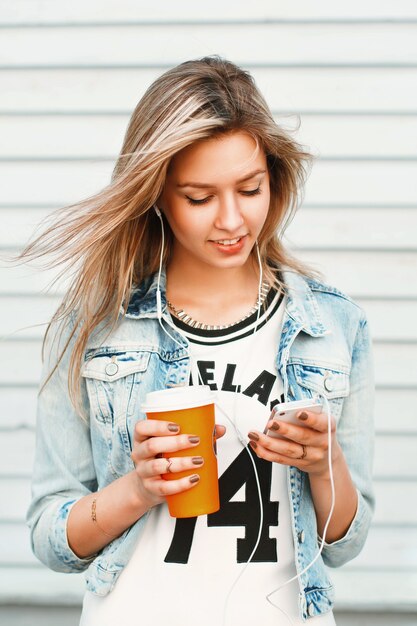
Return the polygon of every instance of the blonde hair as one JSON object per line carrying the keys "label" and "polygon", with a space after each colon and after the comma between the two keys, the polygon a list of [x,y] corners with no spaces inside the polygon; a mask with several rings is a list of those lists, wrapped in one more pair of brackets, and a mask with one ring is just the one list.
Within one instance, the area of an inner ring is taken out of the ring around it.
{"label": "blonde hair", "polygon": [[[52,323],[73,319],[72,330],[55,367],[56,368],[69,344],[73,344],[69,367],[68,384],[70,397],[74,405],[79,408],[80,373],[88,338],[103,323],[110,333],[119,319],[121,305],[127,307],[134,285],[157,270],[161,241],[161,234],[157,216],[151,208],[163,191],[167,170],[173,156],[192,143],[242,129],[252,135],[265,152],[270,180],[270,208],[258,242],[266,274],[272,282],[275,278],[274,266],[285,266],[306,275],[314,276],[314,272],[289,254],[282,242],[282,235],[298,205],[312,157],[281,128],[277,125],[267,104],[249,73],[217,55],[184,62],[168,70],[151,84],[133,111],[109,185],[93,196],[63,208],[53,214],[53,223],[25,247],[18,259],[33,260],[48,257],[48,267],[64,266],[57,279],[72,270],[72,281],[46,332],[44,342]],[[171,253],[172,235],[169,228],[163,262],[168,262]]]}

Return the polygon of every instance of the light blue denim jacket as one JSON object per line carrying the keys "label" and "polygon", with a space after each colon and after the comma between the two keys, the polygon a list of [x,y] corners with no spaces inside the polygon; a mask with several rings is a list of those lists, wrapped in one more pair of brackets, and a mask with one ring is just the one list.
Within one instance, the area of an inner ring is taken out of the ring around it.
{"label": "light blue denim jacket", "polygon": [[[156,299],[156,276],[151,276],[134,291],[127,310],[112,333],[106,337],[100,329],[89,339],[82,371],[82,401],[89,421],[83,421],[76,413],[69,399],[66,385],[71,343],[59,367],[40,395],[38,404],[36,452],[32,486],[32,500],[27,515],[33,549],[37,557],[49,567],[60,572],[86,572],[87,589],[100,596],[109,593],[130,557],[144,525],[147,514],[97,554],[87,559],[78,559],[67,543],[66,526],[69,513],[77,499],[103,487],[134,469],[130,455],[135,422],[145,417],[140,408],[147,392],[179,384],[189,384],[189,367],[186,340],[169,327],[169,332],[185,345],[182,350],[161,328],[157,320]],[[277,368],[283,380],[286,400],[296,400],[325,394],[337,424],[337,436],[349,466],[358,494],[358,510],[344,537],[330,544],[326,543],[321,556],[300,578],[299,608],[302,620],[329,611],[333,604],[333,588],[324,564],[336,568],[356,556],[365,542],[374,508],[374,498],[371,481],[373,449],[373,372],[370,335],[364,313],[353,301],[338,290],[290,271],[284,271],[283,276],[287,289],[287,301],[280,344],[277,348]],[[317,555],[319,540],[307,474],[294,467],[288,467],[287,473],[297,573],[301,572]],[[53,330],[47,343],[42,380],[48,375],[66,338],[64,333],[57,342],[58,333]],[[165,290],[165,273],[161,280],[163,315],[167,317]]]}

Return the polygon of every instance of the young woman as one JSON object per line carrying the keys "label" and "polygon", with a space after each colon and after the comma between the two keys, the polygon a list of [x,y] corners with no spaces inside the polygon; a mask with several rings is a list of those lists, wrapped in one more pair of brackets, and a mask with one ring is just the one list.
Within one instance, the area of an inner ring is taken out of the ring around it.
{"label": "young woman", "polygon": [[[281,236],[300,198],[310,157],[275,121],[249,73],[216,56],[185,62],[161,75],[148,89],[132,115],[111,183],[101,193],[59,213],[57,221],[22,253],[25,259],[56,253],[56,261],[75,270],[72,283],[47,332],[43,382],[39,398],[33,492],[28,518],[35,555],[52,569],[63,572],[87,572],[81,626],[155,623],[190,624],[271,625],[301,624],[306,620],[321,626],[333,625],[333,589],[324,564],[337,568],[360,553],[369,528],[374,502],[371,481],[372,451],[372,370],[368,326],[363,311],[347,296],[322,282],[286,251]],[[169,516],[165,496],[197,487],[203,459],[192,452],[199,442],[194,433],[181,432],[177,424],[147,419],[141,409],[147,392],[185,384],[207,384],[216,393],[218,413],[217,444],[221,506],[219,513],[179,521]],[[318,397],[324,403],[322,413],[300,412],[297,425],[269,419],[272,407],[282,402]],[[164,481],[168,461],[160,455],[186,449],[190,456],[169,461],[170,472],[191,471],[188,477]],[[281,438],[263,434],[267,423]]]}

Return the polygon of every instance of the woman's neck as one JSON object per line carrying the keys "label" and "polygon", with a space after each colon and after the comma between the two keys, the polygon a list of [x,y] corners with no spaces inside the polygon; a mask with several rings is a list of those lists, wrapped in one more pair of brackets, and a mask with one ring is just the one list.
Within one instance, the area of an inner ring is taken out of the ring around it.
{"label": "woman's neck", "polygon": [[232,323],[245,315],[253,306],[258,296],[259,275],[254,266],[251,258],[243,267],[225,269],[208,266],[206,271],[190,263],[181,265],[173,260],[167,268],[167,299],[178,309],[182,309],[198,321],[215,325]]}

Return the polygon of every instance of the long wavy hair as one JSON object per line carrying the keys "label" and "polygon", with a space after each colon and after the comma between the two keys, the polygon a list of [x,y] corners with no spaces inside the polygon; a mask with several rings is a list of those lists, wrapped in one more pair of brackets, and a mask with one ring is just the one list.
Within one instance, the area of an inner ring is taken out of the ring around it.
{"label": "long wavy hair", "polygon": [[[315,272],[293,257],[283,246],[282,236],[300,203],[312,156],[276,123],[266,102],[249,73],[218,54],[184,62],[166,71],[150,85],[132,113],[118,158],[109,185],[93,196],[52,213],[47,227],[27,245],[18,258],[29,261],[47,258],[47,267],[62,266],[57,281],[70,272],[71,282],[45,333],[44,344],[52,324],[71,320],[71,330],[51,375],[58,365],[71,341],[72,346],[68,376],[69,395],[75,407],[79,409],[81,370],[87,342],[93,331],[103,324],[111,332],[119,319],[121,306],[126,308],[134,286],[157,270],[161,243],[160,223],[152,207],[162,193],[170,161],[179,151],[196,142],[239,130],[248,132],[265,152],[270,180],[270,206],[266,221],[257,241],[265,273],[271,282],[275,279],[274,266],[285,267],[312,277]],[[168,224],[164,263],[169,261],[173,239]]]}

